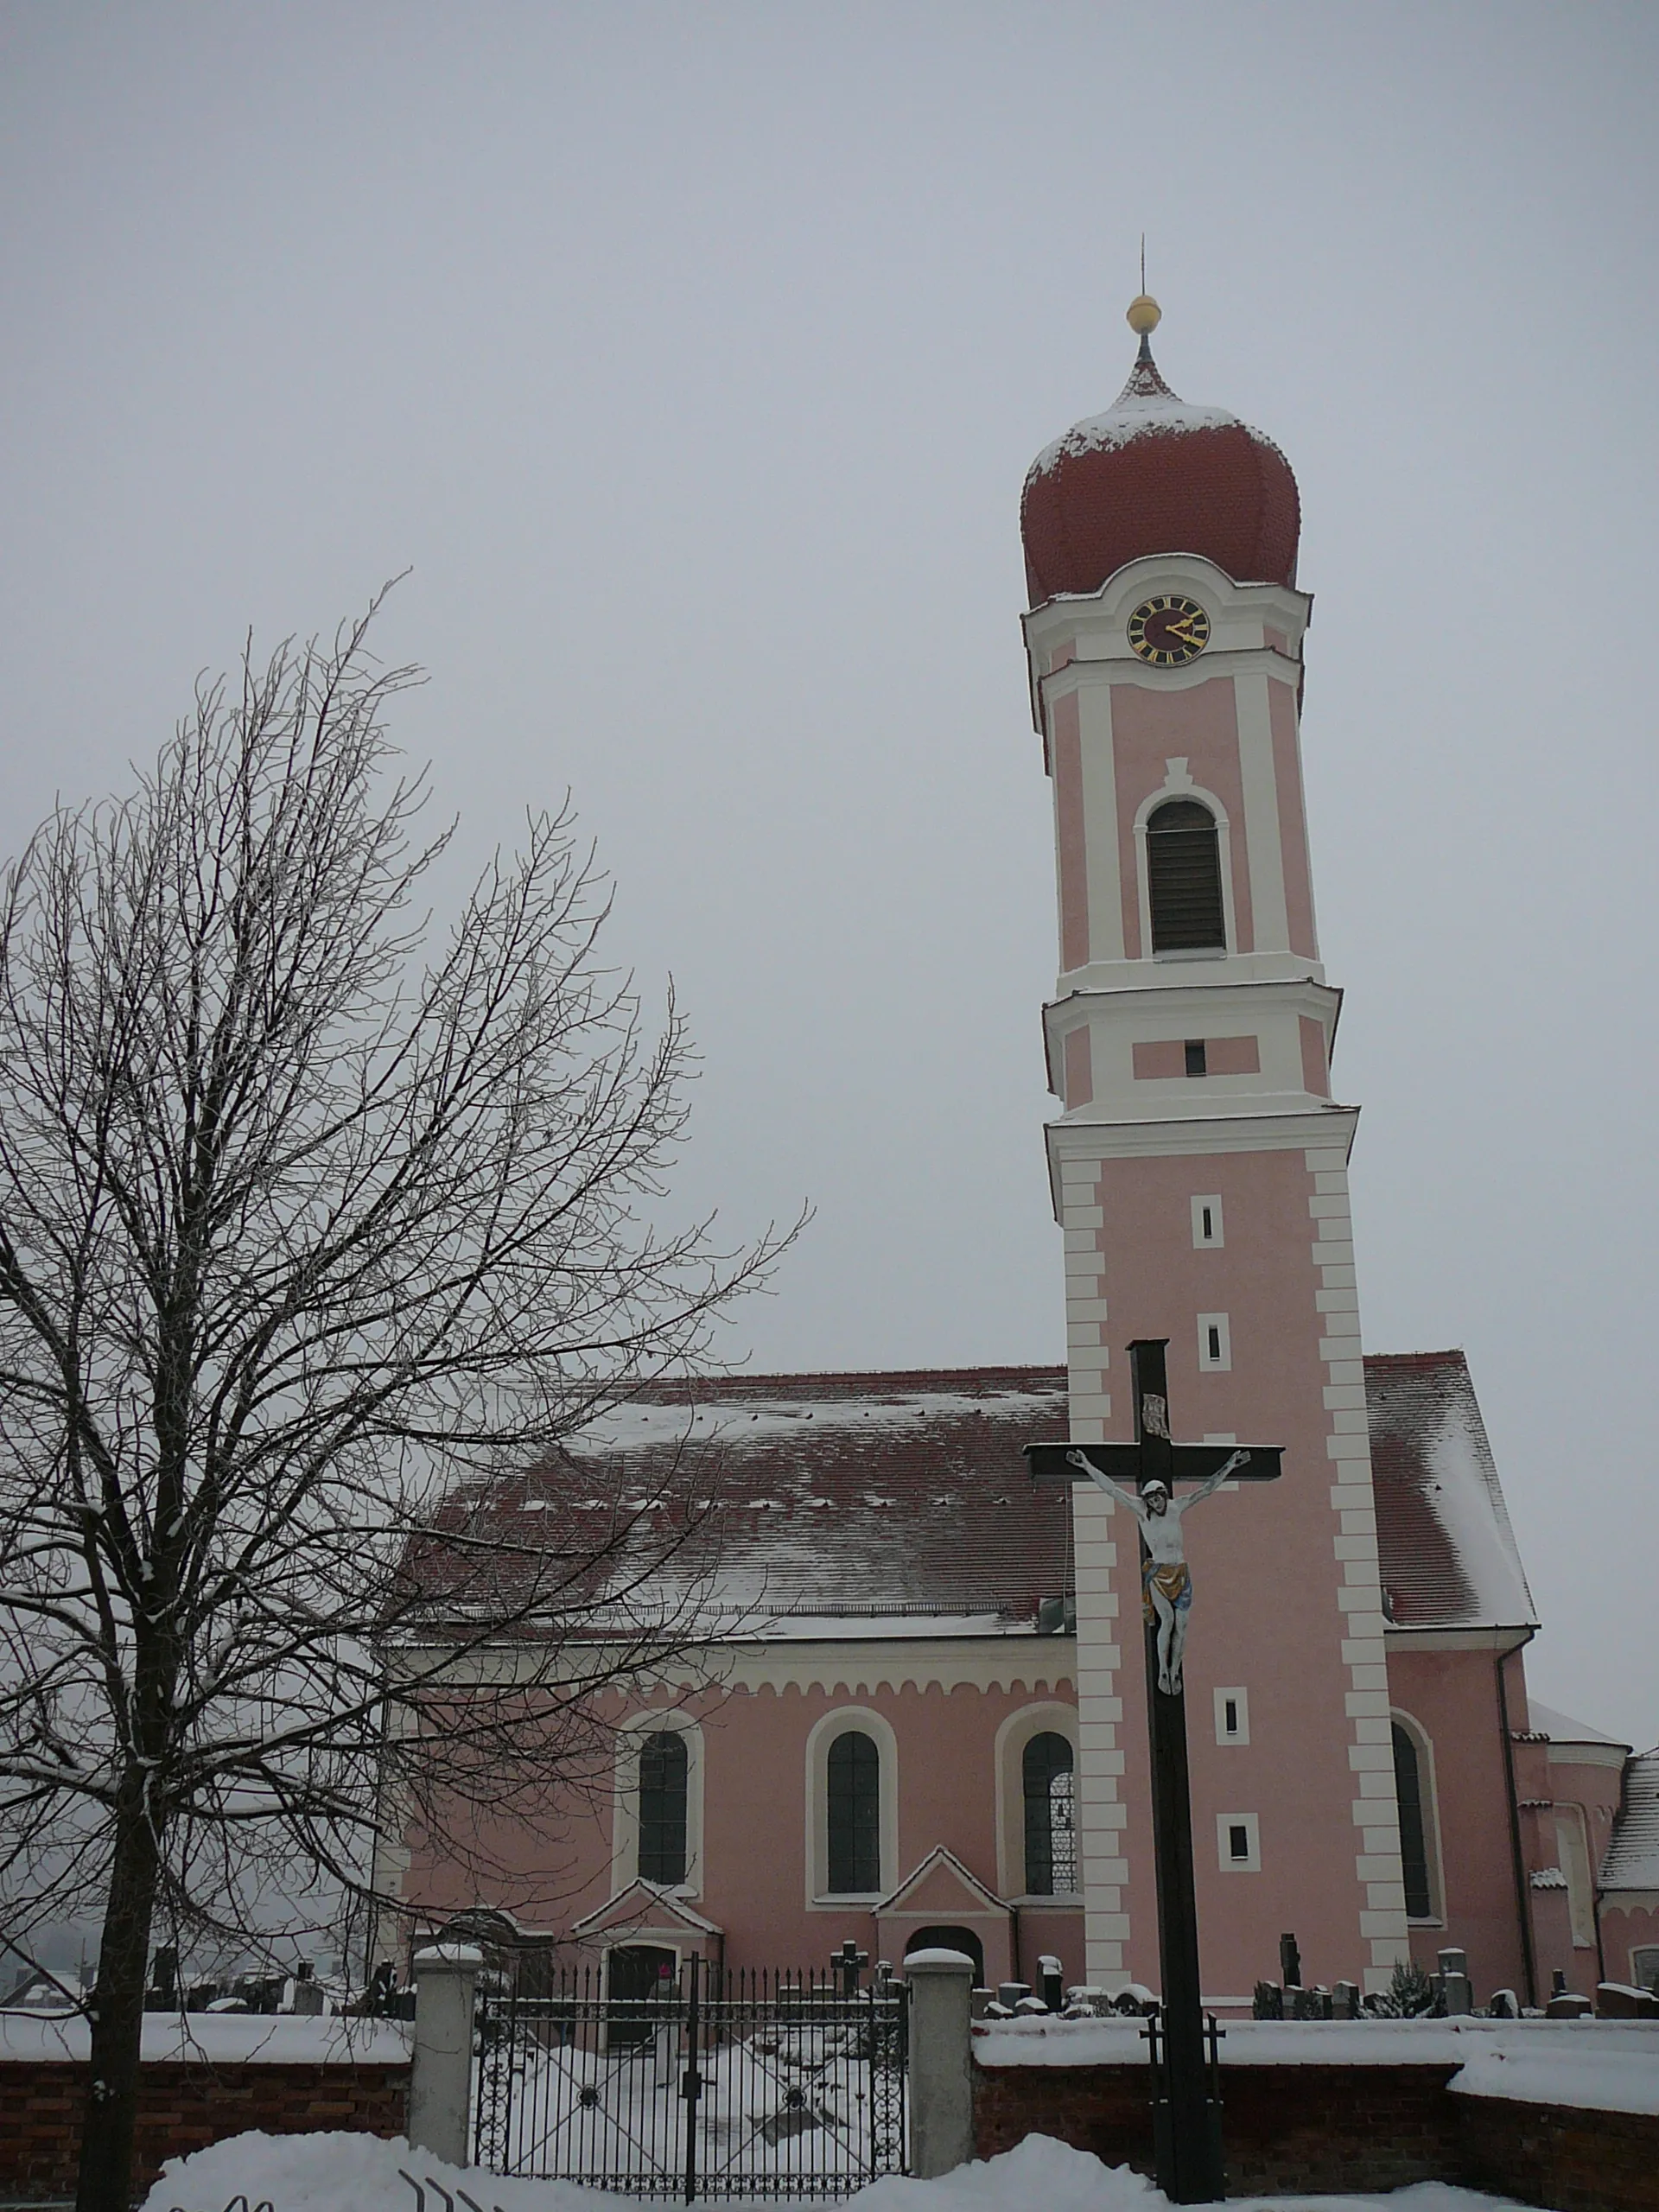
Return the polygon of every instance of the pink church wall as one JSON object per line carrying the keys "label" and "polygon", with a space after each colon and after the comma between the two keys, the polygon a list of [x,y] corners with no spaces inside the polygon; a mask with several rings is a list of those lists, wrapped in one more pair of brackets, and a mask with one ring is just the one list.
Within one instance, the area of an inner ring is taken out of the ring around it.
{"label": "pink church wall", "polygon": [[[1314,1181],[1300,1150],[1106,1162],[1097,1192],[1105,1223],[1099,1234],[1115,1347],[1139,1336],[1166,1337],[1173,1428],[1181,1438],[1226,1433],[1287,1447],[1283,1479],[1218,1494],[1185,1524],[1196,1591],[1186,1665],[1195,1854],[1205,1993],[1241,1996],[1276,1968],[1279,1933],[1294,1929],[1310,1980],[1360,1979],[1371,1957],[1359,1923],[1369,1900],[1357,1878],[1344,1640],[1329,1487],[1332,1480],[1309,1206]],[[1130,1973],[1154,1986],[1158,1979],[1147,1772],[1144,1675],[1132,1532],[1117,1517],[1124,1721]],[[1222,1872],[1217,1859],[1216,1815],[1253,1811],[1260,1821],[1262,1872]],[[1220,1746],[1214,1740],[1212,1690],[1233,1685],[1249,1691],[1249,1745]],[[1220,1310],[1230,1313],[1232,1372],[1199,1372],[1195,1316]],[[1224,1199],[1225,1247],[1192,1249],[1190,1199],[1212,1191]]]}
{"label": "pink church wall", "polygon": [[[1185,1040],[1136,1040],[1132,1046],[1132,1075],[1135,1080],[1186,1079]],[[1254,1035],[1205,1039],[1207,1077],[1245,1075],[1261,1072],[1259,1039]]]}
{"label": "pink church wall", "polygon": [[1118,823],[1120,879],[1126,953],[1133,959],[1142,957],[1134,820],[1145,800],[1165,785],[1167,759],[1185,756],[1193,783],[1215,793],[1228,815],[1236,951],[1251,952],[1255,941],[1234,686],[1230,678],[1215,678],[1186,690],[1166,693],[1132,684],[1114,684],[1110,694]]}
{"label": "pink church wall", "polygon": [[1211,1038],[1206,1042],[1206,1073],[1211,1076],[1232,1076],[1257,1074],[1261,1068],[1259,1041],[1255,1035]]}
{"label": "pink church wall", "polygon": [[1294,692],[1288,684],[1270,680],[1268,686],[1274,766],[1290,949],[1311,960],[1318,957]]}
{"label": "pink church wall", "polygon": [[1084,823],[1078,701],[1073,693],[1057,701],[1053,714],[1053,768],[1057,822],[1062,970],[1067,973],[1087,965],[1090,957],[1086,832]]}
{"label": "pink church wall", "polygon": [[[1413,1926],[1413,1957],[1433,1970],[1438,1948],[1453,1942],[1467,1950],[1471,1974],[1483,1993],[1503,1987],[1522,1991],[1523,1968],[1495,1655],[1489,1651],[1431,1652],[1393,1646],[1389,1655],[1391,1704],[1416,1722],[1432,1745],[1438,1835],[1444,1906],[1442,1924]],[[1511,1679],[1511,1719],[1525,1707]],[[1510,1662],[1513,1678],[1521,1674],[1518,1656]]]}
{"label": "pink church wall", "polygon": [[1659,1947],[1659,1904],[1632,1907],[1620,1904],[1616,1898],[1604,1901],[1602,1915],[1603,1954],[1608,1980],[1629,1983],[1633,1974],[1632,1952],[1639,1948]]}
{"label": "pink church wall", "polygon": [[1136,1040],[1132,1046],[1133,1078],[1136,1080],[1163,1080],[1185,1077],[1185,1047],[1183,1039],[1161,1039],[1158,1040]]}
{"label": "pink church wall", "polygon": [[[943,1843],[995,1897],[998,1892],[995,1739],[1003,1720],[1036,1704],[1071,1703],[1070,1688],[843,1690],[793,1687],[706,1694],[677,1708],[700,1722],[703,1744],[703,1847],[700,1889],[687,1903],[723,1931],[723,1959],[728,1967],[818,1967],[849,1936],[874,1954],[876,1926],[869,1906],[810,1907],[807,1902],[807,1739],[817,1723],[832,1711],[874,1712],[891,1724],[897,1739],[898,1866],[882,1867],[883,1890],[892,1891]],[[533,1927],[560,1935],[602,1906],[634,1872],[625,1868],[613,1885],[610,1806],[603,1789],[588,1804],[576,1798],[555,1829],[515,1818],[509,1806],[486,1840],[507,1870],[480,1900],[454,1870],[416,1859],[404,1889],[412,1904],[436,1915],[483,1902],[512,1909]],[[1070,1980],[1083,1978],[1082,1914],[1042,1905],[1022,1907],[1001,1936],[983,1927],[988,1974],[1007,1979],[1018,1948],[1022,1978],[1033,1979],[1040,1952],[1060,1955]]]}

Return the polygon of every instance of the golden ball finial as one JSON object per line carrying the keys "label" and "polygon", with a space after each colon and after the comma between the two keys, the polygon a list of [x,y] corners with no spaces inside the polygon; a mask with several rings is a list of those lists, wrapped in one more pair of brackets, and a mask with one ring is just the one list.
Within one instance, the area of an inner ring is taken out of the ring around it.
{"label": "golden ball finial", "polygon": [[1126,319],[1132,331],[1140,337],[1148,336],[1158,326],[1161,319],[1161,310],[1156,300],[1143,292],[1132,301],[1127,311]]}

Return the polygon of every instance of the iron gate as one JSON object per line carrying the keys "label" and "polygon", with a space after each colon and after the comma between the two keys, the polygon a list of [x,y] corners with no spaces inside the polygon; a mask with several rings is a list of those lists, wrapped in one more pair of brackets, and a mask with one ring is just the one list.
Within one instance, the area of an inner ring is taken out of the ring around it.
{"label": "iron gate", "polygon": [[695,1957],[675,1972],[668,1958],[644,1993],[613,1951],[607,1974],[590,1967],[486,1990],[479,2003],[474,2158],[500,2175],[563,2179],[640,2196],[841,2197],[880,2175],[905,2171],[906,1990],[881,1972],[868,1988],[845,1969],[822,1976],[725,1973]]}

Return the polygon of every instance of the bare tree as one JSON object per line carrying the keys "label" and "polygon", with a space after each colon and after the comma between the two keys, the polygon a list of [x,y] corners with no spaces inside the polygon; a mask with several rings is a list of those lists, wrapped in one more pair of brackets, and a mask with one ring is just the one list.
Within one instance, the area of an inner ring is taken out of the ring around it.
{"label": "bare tree", "polygon": [[445,841],[417,838],[422,784],[397,775],[384,713],[413,671],[381,670],[365,645],[373,609],[335,639],[199,688],[193,715],[125,799],[49,819],[6,876],[0,926],[0,1904],[17,1943],[47,1917],[89,1908],[102,1916],[79,2212],[124,2212],[128,2202],[144,1983],[155,1931],[245,1926],[263,1880],[363,1895],[388,1824],[476,1851],[481,1802],[550,1787],[595,1751],[595,1691],[673,1643],[656,1569],[698,1538],[696,1504],[623,1502],[532,1547],[501,1498],[607,1403],[707,1359],[715,1320],[766,1271],[786,1237],[722,1254],[705,1222],[669,1232],[651,1225],[684,1122],[689,1044],[673,1005],[653,1038],[630,987],[600,960],[606,893],[566,816],[531,820],[523,856],[487,870],[433,955],[411,904]]}

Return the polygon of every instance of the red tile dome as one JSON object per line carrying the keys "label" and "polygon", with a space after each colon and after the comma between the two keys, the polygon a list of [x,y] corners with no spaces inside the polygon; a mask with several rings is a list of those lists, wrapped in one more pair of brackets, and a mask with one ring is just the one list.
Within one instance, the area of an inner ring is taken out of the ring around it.
{"label": "red tile dome", "polygon": [[1294,584],[1300,524],[1300,499],[1290,464],[1271,441],[1225,410],[1188,405],[1171,391],[1155,366],[1144,328],[1140,353],[1123,391],[1108,412],[1079,423],[1040,453],[1027,473],[1021,499],[1021,525],[1032,606],[1064,594],[1093,594],[1119,567],[1144,556],[1183,552],[1204,555],[1236,581]]}

